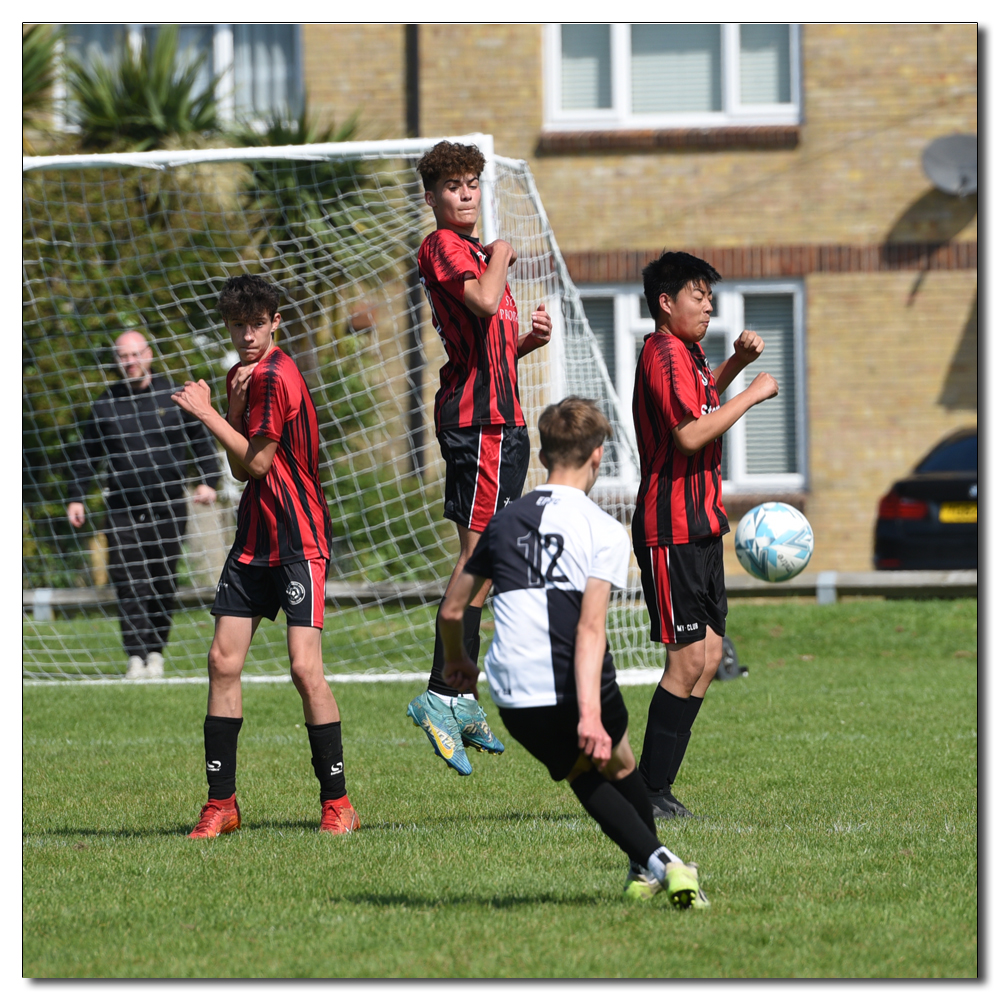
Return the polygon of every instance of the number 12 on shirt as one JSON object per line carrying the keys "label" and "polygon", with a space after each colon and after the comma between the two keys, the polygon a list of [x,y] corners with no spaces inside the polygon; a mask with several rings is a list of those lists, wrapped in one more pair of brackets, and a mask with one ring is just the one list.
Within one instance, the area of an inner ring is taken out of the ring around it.
{"label": "number 12 on shirt", "polygon": [[[527,565],[527,587],[544,587],[546,583],[561,583],[568,582],[568,577],[557,572],[558,561],[564,550],[564,536],[556,533],[548,533],[543,536],[534,530],[517,538],[516,542],[518,549],[523,552]],[[543,575],[543,554],[549,558],[548,566]]]}

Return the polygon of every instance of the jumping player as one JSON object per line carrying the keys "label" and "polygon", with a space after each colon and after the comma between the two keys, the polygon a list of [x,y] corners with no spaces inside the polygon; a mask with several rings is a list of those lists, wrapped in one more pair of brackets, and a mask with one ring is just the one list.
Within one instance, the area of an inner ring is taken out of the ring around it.
{"label": "jumping player", "polygon": [[665,886],[675,907],[708,907],[693,865],[686,865],[658,842],[651,805],[636,769],[627,734],[628,712],[617,683],[604,628],[611,589],[626,586],[630,547],[625,529],[587,497],[598,477],[605,438],[612,434],[608,421],[592,402],[572,396],[546,408],[540,419],[541,461],[549,473],[546,483],[496,514],[442,604],[439,623],[445,651],[445,678],[459,689],[475,692],[478,669],[461,643],[464,609],[486,580],[493,580],[495,635],[484,663],[491,694],[511,735],[548,768],[553,781],[565,780],[604,833],[627,854],[631,865],[624,892],[628,898],[649,898]]}
{"label": "jumping player", "polygon": [[[503,239],[483,246],[478,238],[481,191],[479,178],[486,162],[478,147],[442,141],[425,154],[417,165],[437,227],[421,244],[417,265],[448,360],[441,370],[441,385],[435,397],[435,429],[446,466],[444,516],[456,523],[461,549],[446,592],[454,583],[494,512],[521,496],[529,460],[529,443],[517,388],[517,360],[550,340],[552,324],[543,304],[533,313],[531,331],[519,335],[517,307],[507,283],[507,273],[517,254]],[[477,701],[444,682],[441,639],[437,632],[428,689],[409,703],[406,714],[425,732],[435,752],[462,776],[473,771],[464,747],[499,755],[504,745],[494,736]],[[480,619],[490,582],[487,578],[472,598],[463,622],[466,648],[472,661],[478,660]]]}
{"label": "jumping player", "polygon": [[640,482],[632,525],[633,543],[650,620],[652,641],[666,644],[666,667],[650,703],[639,769],[658,818],[693,815],[674,796],[671,789],[690,739],[692,726],[721,659],[727,612],[721,536],[730,529],[721,498],[722,435],[752,406],[778,394],[777,381],[761,372],[747,388],[722,405],[719,398],[739,372],[761,355],[765,343],[755,332],[744,330],[734,343],[734,355],[711,371],[700,343],[707,331],[712,310],[712,285],[721,277],[710,264],[687,253],[666,252],[643,269],[644,295],[658,328],[646,338],[637,364],[633,402],[633,415],[640,458]]}
{"label": "jumping player", "polygon": [[215,633],[208,657],[209,691],[204,731],[208,800],[190,838],[212,838],[240,827],[240,813],[236,800],[237,739],[242,722],[241,674],[250,644],[262,617],[274,620],[279,607],[285,611],[291,676],[302,702],[322,808],[320,830],[333,834],[350,833],[361,825],[346,793],[339,710],[323,672],[321,638],[332,527],[318,473],[318,425],[316,411],[303,378],[291,358],[275,345],[274,334],[280,324],[277,289],[258,275],[231,277],[220,292],[219,310],[241,361],[227,373],[228,414],[224,417],[213,408],[208,384],[188,381],[172,398],[179,406],[200,420],[225,448],[234,478],[247,484],[239,505],[236,538],[221,575],[212,612],[216,618]]}

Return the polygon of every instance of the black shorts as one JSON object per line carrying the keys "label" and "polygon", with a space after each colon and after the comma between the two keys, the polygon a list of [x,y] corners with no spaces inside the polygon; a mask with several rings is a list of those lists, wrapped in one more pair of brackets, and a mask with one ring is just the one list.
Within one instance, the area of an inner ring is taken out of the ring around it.
{"label": "black shorts", "polygon": [[723,543],[720,535],[684,544],[637,548],[636,555],[641,575],[642,588],[650,619],[650,637],[653,642],[684,645],[706,639],[708,626],[718,635],[724,636],[728,609],[723,562]]}
{"label": "black shorts", "polygon": [[[578,742],[579,707],[574,699],[557,705],[525,708],[510,708],[498,707],[499,714],[510,735],[533,756],[545,765],[554,781],[562,781],[571,772],[581,753]],[[611,739],[612,746],[616,746],[626,734],[628,722],[628,712],[617,683],[610,684],[601,691],[601,705],[602,723]]]}
{"label": "black shorts", "polygon": [[284,609],[288,626],[323,627],[325,600],[325,585],[328,563],[322,559],[303,561],[276,566],[243,565],[230,555],[222,571],[211,611],[211,615],[250,618],[259,616],[274,620],[279,609]]}
{"label": "black shorts", "polygon": [[479,427],[442,429],[438,437],[446,468],[444,517],[481,534],[496,511],[520,497],[524,485],[530,457],[529,433],[525,427],[501,425],[488,425]]}

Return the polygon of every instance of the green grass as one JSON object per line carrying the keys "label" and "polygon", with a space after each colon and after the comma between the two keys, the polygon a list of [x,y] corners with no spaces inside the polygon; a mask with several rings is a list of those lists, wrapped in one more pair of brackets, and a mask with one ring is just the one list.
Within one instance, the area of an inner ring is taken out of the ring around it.
{"label": "green grass", "polygon": [[[621,899],[625,862],[563,785],[553,785],[540,765],[513,743],[501,758],[473,755],[474,775],[461,779],[440,762],[403,712],[420,684],[342,685],[336,692],[343,713],[348,786],[364,827],[352,837],[322,838],[316,832],[318,801],[298,699],[290,684],[247,686],[239,775],[243,831],[208,843],[185,839],[204,797],[201,733],[205,687],[24,688],[23,975],[27,977],[595,977],[872,978],[977,977],[977,602],[854,601],[833,605],[733,602],[729,628],[750,676],[712,686],[675,791],[702,819],[661,823],[661,839],[682,857],[699,862],[712,910],[675,912],[659,897],[647,906],[626,906]],[[633,746],[640,746],[651,687],[626,687]],[[490,720],[506,736],[495,709],[487,703]]]}

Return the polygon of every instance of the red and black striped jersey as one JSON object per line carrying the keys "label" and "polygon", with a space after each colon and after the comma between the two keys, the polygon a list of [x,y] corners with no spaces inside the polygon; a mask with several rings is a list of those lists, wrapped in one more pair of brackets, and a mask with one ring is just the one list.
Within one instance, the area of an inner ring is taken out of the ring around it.
{"label": "red and black striped jersey", "polygon": [[637,365],[633,401],[633,416],[640,459],[640,481],[632,527],[634,548],[686,543],[700,538],[723,535],[730,529],[721,496],[722,440],[718,438],[690,457],[678,450],[672,431],[688,414],[696,419],[719,408],[720,402],[712,372],[700,344],[687,344],[671,333],[659,332],[646,336]]}
{"label": "red and black striped jersey", "polygon": [[488,257],[478,239],[466,237],[447,229],[438,229],[425,238],[418,253],[418,268],[422,284],[430,304],[434,324],[443,341],[448,360],[441,370],[441,385],[435,397],[435,430],[492,425],[525,426],[517,386],[518,317],[516,304],[506,284],[497,314],[488,318],[478,317],[464,303],[464,284],[466,280],[481,277],[488,265]]}
{"label": "red and black striped jersey", "polygon": [[[243,419],[243,431],[249,440],[260,435],[279,443],[269,471],[262,479],[249,478],[238,509],[236,538],[231,552],[241,564],[272,566],[307,560],[329,559],[332,525],[318,473],[318,419],[306,384],[293,359],[276,347],[260,361],[251,376],[247,404]],[[239,364],[227,373],[227,399]]]}

